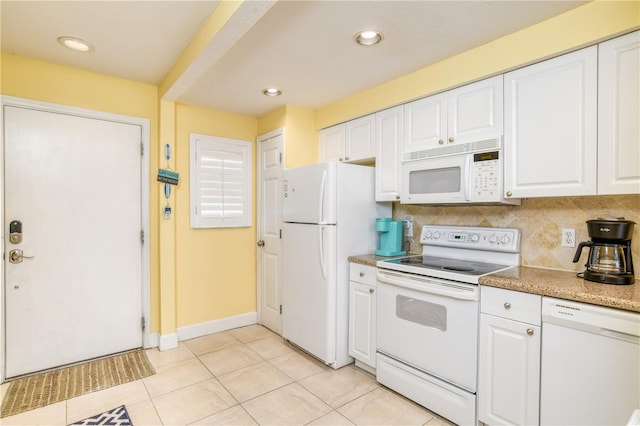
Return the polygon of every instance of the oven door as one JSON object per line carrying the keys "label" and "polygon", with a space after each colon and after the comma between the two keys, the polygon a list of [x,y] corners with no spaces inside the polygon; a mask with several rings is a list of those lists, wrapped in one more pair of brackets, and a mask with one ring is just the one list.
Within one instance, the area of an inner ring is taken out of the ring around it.
{"label": "oven door", "polygon": [[475,393],[477,363],[479,286],[408,274],[379,270],[377,282],[377,351],[469,391]]}
{"label": "oven door", "polygon": [[403,162],[401,166],[402,174],[402,190],[401,203],[421,203],[440,204],[461,203],[470,202],[469,176],[472,165],[473,155],[464,154],[444,157]]}

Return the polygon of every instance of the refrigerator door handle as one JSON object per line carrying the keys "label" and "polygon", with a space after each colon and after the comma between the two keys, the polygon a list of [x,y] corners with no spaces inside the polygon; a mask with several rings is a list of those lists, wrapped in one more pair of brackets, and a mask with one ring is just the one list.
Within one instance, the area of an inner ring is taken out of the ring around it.
{"label": "refrigerator door handle", "polygon": [[323,170],[321,181],[319,195],[320,195],[319,204],[318,202],[319,210],[318,216],[319,222],[319,224],[323,224],[325,223],[324,219],[324,207],[326,184],[326,174],[327,174],[326,170]]}
{"label": "refrigerator door handle", "polygon": [[319,226],[318,228],[319,236],[319,240],[318,238],[319,244],[318,243],[319,253],[319,257],[323,278],[325,279],[327,278],[327,274],[326,265],[324,254],[324,234],[325,226]]}

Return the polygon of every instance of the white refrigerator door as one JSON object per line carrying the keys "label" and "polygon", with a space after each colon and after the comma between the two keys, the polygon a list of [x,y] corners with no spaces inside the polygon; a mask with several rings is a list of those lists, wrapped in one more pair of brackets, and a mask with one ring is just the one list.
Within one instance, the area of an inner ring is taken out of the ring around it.
{"label": "white refrigerator door", "polygon": [[336,224],[336,163],[322,163],[314,165],[285,170],[283,176],[283,188],[284,192],[283,207],[283,222],[326,224]]}
{"label": "white refrigerator door", "polygon": [[282,315],[283,325],[282,332],[284,338],[329,364],[336,361],[336,258],[335,254],[336,238],[336,227],[331,225],[319,225],[284,223],[282,252],[285,263],[283,270],[283,310]]}

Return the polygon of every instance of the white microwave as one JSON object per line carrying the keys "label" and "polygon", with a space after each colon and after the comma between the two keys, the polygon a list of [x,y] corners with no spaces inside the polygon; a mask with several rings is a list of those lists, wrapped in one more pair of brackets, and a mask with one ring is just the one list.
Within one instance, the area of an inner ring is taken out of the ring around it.
{"label": "white microwave", "polygon": [[520,205],[521,201],[517,198],[504,198],[503,193],[503,157],[500,138],[491,140],[403,154],[401,204],[497,204]]}

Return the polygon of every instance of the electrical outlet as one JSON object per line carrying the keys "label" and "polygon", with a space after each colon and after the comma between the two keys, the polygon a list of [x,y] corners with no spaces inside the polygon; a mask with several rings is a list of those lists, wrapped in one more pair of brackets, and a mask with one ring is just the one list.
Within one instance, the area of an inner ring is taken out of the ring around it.
{"label": "electrical outlet", "polygon": [[571,228],[563,228],[562,230],[561,245],[564,247],[575,247],[576,245],[575,229]]}
{"label": "electrical outlet", "polygon": [[405,224],[405,228],[404,226],[405,231],[404,236],[407,237],[413,237],[413,222],[414,218],[413,215],[406,215],[404,216]]}
{"label": "electrical outlet", "polygon": [[408,222],[407,220],[405,227],[405,236],[408,237],[413,237],[413,222]]}

